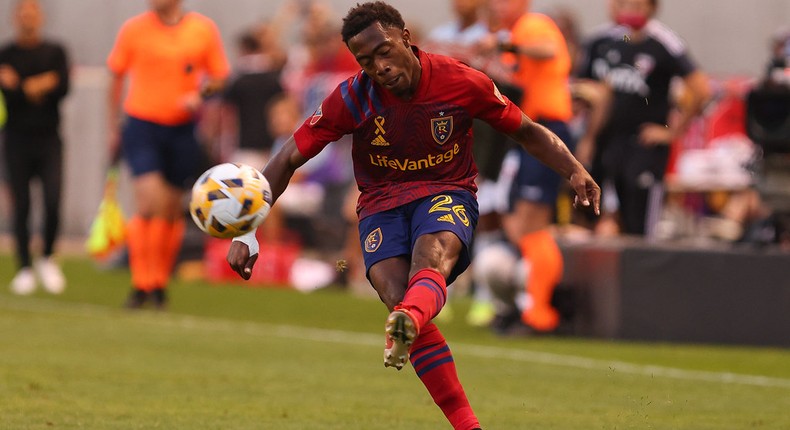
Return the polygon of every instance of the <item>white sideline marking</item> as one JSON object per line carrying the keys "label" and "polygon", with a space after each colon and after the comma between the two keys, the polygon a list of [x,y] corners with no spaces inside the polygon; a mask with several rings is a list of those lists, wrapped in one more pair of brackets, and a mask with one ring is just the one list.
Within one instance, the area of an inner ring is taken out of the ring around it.
{"label": "white sideline marking", "polygon": [[[0,302],[0,308],[45,314],[58,314],[72,317],[145,316],[138,321],[148,324],[175,327],[191,330],[195,329],[239,333],[262,337],[273,336],[284,338],[363,346],[382,346],[384,336],[367,333],[242,321],[161,313],[129,314],[118,309],[97,305],[71,303],[35,298],[13,298]],[[652,365],[642,365],[619,361],[610,361],[570,355],[451,342],[453,350],[462,351],[464,355],[501,360],[508,360],[581,369],[684,380],[790,389],[790,379],[783,378],[722,372],[700,371]]]}

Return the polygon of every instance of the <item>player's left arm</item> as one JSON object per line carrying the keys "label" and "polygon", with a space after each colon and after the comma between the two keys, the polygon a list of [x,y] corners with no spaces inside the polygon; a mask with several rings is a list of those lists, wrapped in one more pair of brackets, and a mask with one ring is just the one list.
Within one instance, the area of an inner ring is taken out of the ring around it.
{"label": "player's left arm", "polygon": [[601,192],[600,188],[580,162],[574,157],[565,144],[558,136],[545,127],[533,121],[522,113],[521,123],[517,129],[508,135],[518,142],[534,157],[554,170],[569,181],[576,194],[575,206],[592,207],[596,215],[600,214],[600,200]]}

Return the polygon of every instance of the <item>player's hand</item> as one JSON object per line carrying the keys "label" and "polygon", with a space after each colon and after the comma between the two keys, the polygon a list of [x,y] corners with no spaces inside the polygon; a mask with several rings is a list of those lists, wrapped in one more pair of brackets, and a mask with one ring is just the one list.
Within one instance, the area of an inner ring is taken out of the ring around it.
{"label": "player's hand", "polygon": [[584,168],[580,167],[577,171],[573,173],[569,179],[570,184],[574,190],[576,194],[574,201],[574,208],[591,208],[596,215],[600,215],[600,201],[601,191],[598,185]]}
{"label": "player's hand", "polygon": [[19,76],[13,67],[3,64],[5,65],[0,65],[0,87],[10,90],[16,90],[19,85],[20,81]]}
{"label": "player's hand", "polygon": [[639,141],[642,145],[649,146],[663,145],[670,144],[674,139],[672,130],[667,126],[654,123],[646,123],[641,126],[639,137]]}
{"label": "player's hand", "polygon": [[252,274],[253,267],[258,257],[259,246],[253,229],[253,231],[245,235],[233,239],[232,243],[227,255],[226,260],[234,271],[245,280],[249,280]]}

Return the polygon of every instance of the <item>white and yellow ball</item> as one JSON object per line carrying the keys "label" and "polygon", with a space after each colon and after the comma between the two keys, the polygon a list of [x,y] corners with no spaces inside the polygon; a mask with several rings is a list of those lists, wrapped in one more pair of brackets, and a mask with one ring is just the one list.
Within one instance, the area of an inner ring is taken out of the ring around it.
{"label": "white and yellow ball", "polygon": [[219,238],[230,238],[239,236],[254,230],[264,221],[271,207],[272,195],[268,181],[258,170],[248,165],[232,163],[225,163],[214,166],[202,174],[192,188],[190,211],[193,219],[200,229],[210,235]]}

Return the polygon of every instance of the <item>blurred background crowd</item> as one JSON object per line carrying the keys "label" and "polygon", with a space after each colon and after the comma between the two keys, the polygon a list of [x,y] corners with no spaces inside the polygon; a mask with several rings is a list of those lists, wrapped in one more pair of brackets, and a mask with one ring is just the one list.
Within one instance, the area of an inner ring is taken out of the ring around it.
{"label": "blurred background crowd", "polygon": [[[392,1],[402,11],[418,48],[453,56],[485,72],[535,120],[564,122],[568,132],[567,142],[604,188],[604,214],[597,220],[571,210],[571,194],[560,186],[552,198],[530,198],[529,189],[514,198],[501,184],[517,162],[505,151],[493,151],[492,141],[505,139],[480,126],[475,144],[480,172],[481,221],[470,278],[459,282],[456,294],[473,294],[482,307],[467,316],[470,323],[510,331],[519,314],[545,298],[562,279],[550,274],[536,277],[535,265],[562,268],[561,262],[530,262],[526,233],[545,229],[559,244],[618,239],[711,246],[734,245],[790,249],[790,165],[785,154],[790,152],[790,29],[779,25],[790,21],[790,6],[781,1],[762,1],[743,12],[744,2],[684,2],[677,0],[597,0],[579,3],[560,0],[446,0],[429,2]],[[217,23],[231,71],[222,88],[204,98],[197,109],[197,137],[201,145],[201,171],[219,162],[241,162],[260,167],[340,82],[360,69],[340,38],[341,17],[356,2],[315,0],[185,1],[184,8],[202,13]],[[70,92],[62,104],[63,164],[60,232],[63,242],[83,243],[103,194],[105,174],[112,161],[106,110],[110,76],[104,64],[121,22],[149,7],[144,0],[120,2],[40,0],[44,34],[63,45],[69,60]],[[302,168],[259,233],[263,246],[255,283],[286,283],[306,290],[341,284],[357,292],[373,293],[365,280],[356,228],[356,190],[350,158],[351,140],[337,141]],[[224,259],[227,242],[207,238],[189,223],[175,273],[184,279],[230,280]],[[7,180],[0,184],[0,229],[5,249],[11,249],[13,202]],[[0,0],[0,40],[11,42],[20,23],[15,0]],[[123,167],[117,195],[126,214],[133,213],[127,169]],[[544,90],[556,83],[569,94],[567,109]],[[546,220],[539,226],[514,225],[507,217],[515,212],[523,219]],[[551,331],[557,323],[544,316],[533,328]],[[34,212],[31,224],[34,234],[47,218]],[[123,252],[104,264],[125,265]],[[540,203],[519,209],[513,199]],[[0,177],[7,179],[10,171],[2,162]],[[652,117],[633,113],[650,108]],[[541,282],[549,284],[544,290],[533,289]]]}

